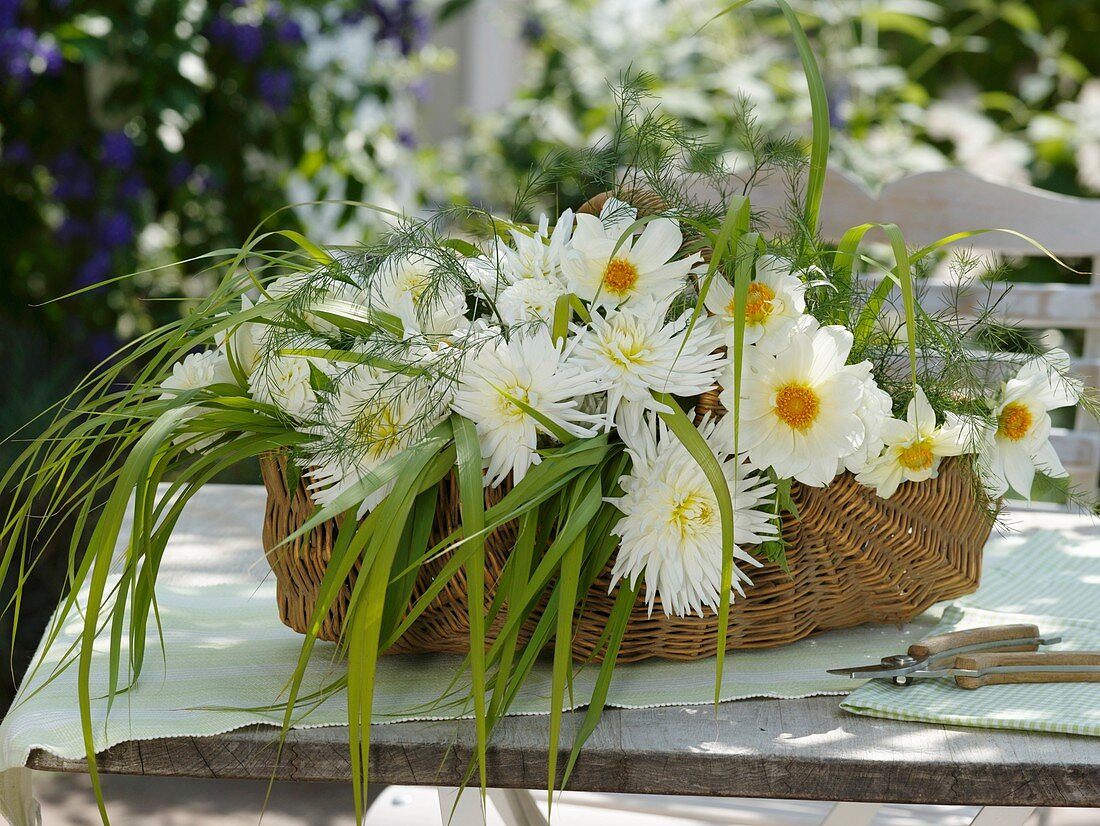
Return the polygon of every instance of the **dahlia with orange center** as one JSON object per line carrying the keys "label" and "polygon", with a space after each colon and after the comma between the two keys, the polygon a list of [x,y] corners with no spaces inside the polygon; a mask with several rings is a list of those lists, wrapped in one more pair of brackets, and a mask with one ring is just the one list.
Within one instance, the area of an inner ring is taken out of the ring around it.
{"label": "dahlia with orange center", "polygon": [[561,267],[570,291],[597,307],[610,309],[646,299],[664,302],[685,289],[688,274],[701,259],[698,254],[680,256],[683,239],[678,223],[670,218],[657,218],[646,224],[640,235],[636,237],[631,227],[636,218],[636,210],[611,197],[606,203],[599,217],[578,213],[572,238],[561,259]]}
{"label": "dahlia with orange center", "polygon": [[[858,411],[867,365],[845,365],[852,343],[851,333],[839,327],[821,327],[808,315],[793,329],[786,347],[778,356],[766,354],[752,346],[745,350],[739,418],[738,451],[747,453],[751,465],[762,469],[771,467],[780,478],[792,478],[812,486],[824,486],[836,476],[843,459],[861,446],[867,431]],[[728,410],[733,408],[732,368],[728,368],[723,381],[722,402]],[[721,420],[727,439],[733,441],[733,416]]]}
{"label": "dahlia with orange center", "polygon": [[882,432],[886,449],[855,477],[860,483],[875,488],[878,495],[884,498],[890,498],[903,482],[918,482],[937,477],[942,458],[975,451],[980,441],[981,427],[969,420],[948,412],[943,426],[937,424],[937,417],[923,389],[918,386],[908,406],[905,420],[889,419],[884,422]]}
{"label": "dahlia with orange center", "polygon": [[1054,350],[1044,356],[1032,360],[1022,366],[1014,378],[1006,382],[999,397],[991,406],[997,427],[990,429],[980,465],[990,493],[994,496],[1001,496],[1011,489],[1022,498],[1029,499],[1036,469],[1048,477],[1059,478],[1068,476],[1049,441],[1051,426],[1049,410],[1076,404],[1081,397],[1082,387],[1080,381],[1068,377],[1069,357],[1063,350]]}
{"label": "dahlia with orange center", "polygon": [[[799,277],[792,273],[792,265],[789,260],[766,254],[757,260],[755,279],[750,283],[745,309],[745,344],[753,344],[769,355],[775,355],[783,350],[796,324],[805,311],[805,285]],[[715,315],[726,334],[727,346],[733,346],[734,322],[737,310],[733,286],[717,273],[709,283],[704,301],[706,308]]]}

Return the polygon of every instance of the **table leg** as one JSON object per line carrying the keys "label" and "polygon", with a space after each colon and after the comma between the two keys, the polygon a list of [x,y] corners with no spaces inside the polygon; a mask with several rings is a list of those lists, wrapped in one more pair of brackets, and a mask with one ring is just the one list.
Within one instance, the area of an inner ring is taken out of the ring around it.
{"label": "table leg", "polygon": [[481,802],[480,790],[475,787],[461,789],[454,787],[437,787],[437,792],[442,823],[446,826],[482,826],[485,822]]}
{"label": "table leg", "polygon": [[507,826],[548,826],[548,821],[539,808],[531,792],[527,790],[517,789],[488,789],[487,794],[493,805],[501,816]]}
{"label": "table leg", "polygon": [[835,804],[830,812],[822,822],[820,826],[870,826],[880,808],[879,803],[846,802],[842,801]]}
{"label": "table leg", "polygon": [[1035,808],[1021,807],[1003,807],[987,806],[982,808],[971,822],[971,826],[1022,826],[1035,812]]}

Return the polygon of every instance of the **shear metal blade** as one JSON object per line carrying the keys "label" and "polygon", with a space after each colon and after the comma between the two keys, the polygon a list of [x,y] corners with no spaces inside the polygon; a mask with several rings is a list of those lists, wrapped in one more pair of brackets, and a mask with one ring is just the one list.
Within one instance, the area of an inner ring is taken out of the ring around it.
{"label": "shear metal blade", "polygon": [[912,674],[915,670],[913,666],[907,667],[890,666],[882,664],[868,666],[834,669],[828,669],[827,673],[840,676],[848,676],[854,678],[871,678],[901,676]]}

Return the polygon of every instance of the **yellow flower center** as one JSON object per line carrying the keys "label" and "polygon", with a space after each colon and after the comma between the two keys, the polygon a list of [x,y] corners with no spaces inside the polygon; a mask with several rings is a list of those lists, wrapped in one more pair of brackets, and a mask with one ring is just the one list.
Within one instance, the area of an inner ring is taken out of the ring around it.
{"label": "yellow flower center", "polygon": [[516,420],[521,419],[526,415],[523,409],[517,404],[516,400],[530,406],[530,388],[516,382],[498,389],[499,395],[497,399],[498,410],[502,418]]}
{"label": "yellow flower center", "polygon": [[912,471],[919,471],[926,470],[932,466],[935,458],[928,439],[923,439],[906,446],[898,452],[898,462],[904,467]]}
{"label": "yellow flower center", "polygon": [[999,417],[997,435],[1013,441],[1019,441],[1027,435],[1033,425],[1033,418],[1031,412],[1026,405],[1018,402],[1006,404]]}
{"label": "yellow flower center", "polygon": [[805,430],[813,424],[819,413],[820,401],[818,396],[813,389],[805,385],[797,384],[788,384],[781,388],[776,395],[775,410],[777,416],[792,429]]}
{"label": "yellow flower center", "polygon": [[[747,323],[754,324],[762,324],[769,316],[774,309],[772,301],[775,297],[774,291],[768,285],[758,282],[753,282],[749,284],[745,315]],[[727,313],[731,316],[735,316],[736,310],[735,301],[731,300],[727,308]]]}
{"label": "yellow flower center", "polygon": [[403,436],[401,424],[393,409],[388,405],[380,408],[376,407],[369,408],[360,413],[354,424],[356,433],[371,455],[386,456],[401,446]]}
{"label": "yellow flower center", "polygon": [[414,306],[418,306],[422,297],[430,283],[430,279],[427,275],[415,270],[411,270],[404,273],[398,278],[397,285],[399,292],[405,293],[409,295]]}
{"label": "yellow flower center", "polygon": [[696,535],[702,530],[710,526],[714,516],[714,508],[706,495],[693,491],[673,503],[668,519],[669,523],[685,538]]}
{"label": "yellow flower center", "polygon": [[639,277],[639,273],[637,267],[627,259],[615,257],[608,263],[603,276],[603,285],[607,291],[620,298],[632,291]]}

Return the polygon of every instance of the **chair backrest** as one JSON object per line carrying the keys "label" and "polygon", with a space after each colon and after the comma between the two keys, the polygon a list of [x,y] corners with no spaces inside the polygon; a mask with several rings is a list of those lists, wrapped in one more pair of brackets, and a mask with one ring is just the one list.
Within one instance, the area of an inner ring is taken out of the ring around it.
{"label": "chair backrest", "polygon": [[[994,305],[997,317],[1009,324],[1030,329],[1081,330],[1084,346],[1074,355],[1073,370],[1091,387],[1100,387],[1100,277],[1100,199],[1074,198],[1030,187],[992,183],[963,171],[940,171],[917,174],[888,184],[876,195],[842,171],[831,170],[827,177],[821,212],[821,234],[835,241],[849,228],[864,223],[894,223],[900,227],[909,245],[924,246],[965,229],[992,228],[1010,230],[1026,235],[1060,258],[1088,258],[1092,282],[1084,286],[1050,282],[995,285],[976,284],[960,293],[957,285],[933,278],[923,286],[922,299],[932,305],[959,305],[963,312]],[[1094,494],[1100,481],[1100,434],[1094,419],[1079,408],[1073,429],[1056,429],[1051,438],[1077,489]],[[1045,254],[1023,238],[1006,232],[989,232],[955,242],[959,247],[1013,257],[1037,257]],[[777,225],[789,196],[784,180],[772,180],[751,189],[752,206]],[[697,198],[714,191],[698,180],[690,186]],[[1007,288],[1012,290],[1008,300],[997,301]]]}

